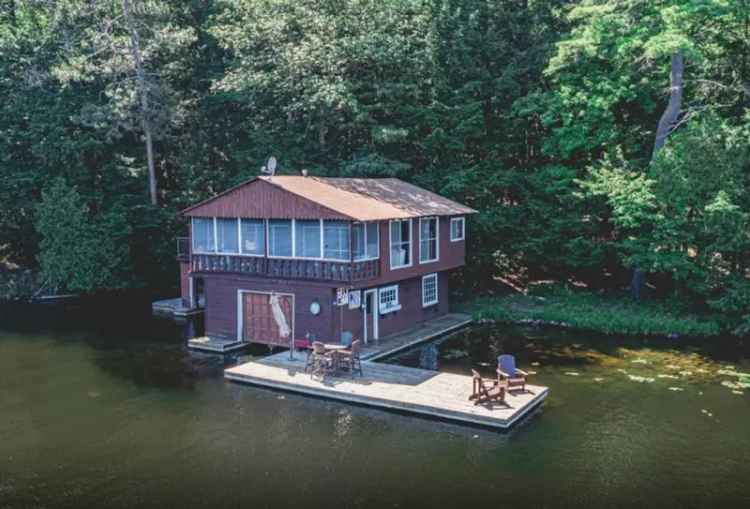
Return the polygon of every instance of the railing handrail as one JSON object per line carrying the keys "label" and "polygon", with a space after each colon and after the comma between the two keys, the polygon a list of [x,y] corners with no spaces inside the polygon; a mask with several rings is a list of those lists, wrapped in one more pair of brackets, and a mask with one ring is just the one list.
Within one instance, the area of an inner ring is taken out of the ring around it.
{"label": "railing handrail", "polygon": [[192,254],[191,261],[192,270],[196,272],[225,272],[249,274],[284,278],[352,282],[375,278],[379,276],[379,259],[352,262],[309,259],[288,259],[205,253]]}

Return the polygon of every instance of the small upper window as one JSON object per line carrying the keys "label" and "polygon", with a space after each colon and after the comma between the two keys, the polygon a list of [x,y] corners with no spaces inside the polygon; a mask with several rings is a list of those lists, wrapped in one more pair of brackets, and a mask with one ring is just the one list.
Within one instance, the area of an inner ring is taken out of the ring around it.
{"label": "small upper window", "polygon": [[439,256],[438,249],[438,226],[439,222],[437,217],[428,217],[424,218],[420,218],[419,224],[420,226],[420,263],[425,263],[437,261]]}
{"label": "small upper window", "polygon": [[438,303],[438,277],[436,273],[423,276],[422,281],[422,304],[424,308]]}
{"label": "small upper window", "polygon": [[399,302],[398,289],[398,284],[386,287],[380,288],[378,292],[379,296],[379,308],[380,314],[384,314],[401,309]]}
{"label": "small upper window", "polygon": [[451,241],[457,241],[464,240],[465,236],[465,217],[457,217],[451,219],[450,226],[450,231]]}
{"label": "small upper window", "polygon": [[198,253],[208,253],[215,252],[214,218],[196,218],[198,217],[192,219],[192,236],[193,252]]}
{"label": "small upper window", "polygon": [[411,252],[411,219],[405,220],[394,220],[390,222],[390,265],[391,269],[403,267],[407,267],[412,265]]}

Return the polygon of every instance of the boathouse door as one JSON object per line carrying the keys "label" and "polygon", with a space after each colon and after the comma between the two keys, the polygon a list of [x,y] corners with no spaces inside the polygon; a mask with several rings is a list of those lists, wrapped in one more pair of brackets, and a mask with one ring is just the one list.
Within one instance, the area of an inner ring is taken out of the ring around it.
{"label": "boathouse door", "polygon": [[268,292],[239,291],[238,318],[238,328],[241,332],[241,337],[243,341],[288,347],[294,335],[294,295]]}
{"label": "boathouse door", "polygon": [[379,336],[378,310],[377,295],[377,289],[373,289],[364,291],[363,306],[362,304],[364,324],[363,328],[364,332],[363,336],[366,345],[370,339],[378,340]]}

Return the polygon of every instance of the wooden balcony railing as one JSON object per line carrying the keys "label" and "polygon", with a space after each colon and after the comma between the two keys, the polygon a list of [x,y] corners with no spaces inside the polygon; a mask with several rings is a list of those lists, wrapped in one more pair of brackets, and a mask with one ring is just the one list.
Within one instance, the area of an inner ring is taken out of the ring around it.
{"label": "wooden balcony railing", "polygon": [[379,260],[372,260],[357,262],[340,262],[316,260],[294,259],[283,259],[211,254],[192,254],[191,259],[191,267],[194,272],[216,272],[236,273],[281,278],[349,282],[361,281],[375,278],[379,276],[380,268]]}

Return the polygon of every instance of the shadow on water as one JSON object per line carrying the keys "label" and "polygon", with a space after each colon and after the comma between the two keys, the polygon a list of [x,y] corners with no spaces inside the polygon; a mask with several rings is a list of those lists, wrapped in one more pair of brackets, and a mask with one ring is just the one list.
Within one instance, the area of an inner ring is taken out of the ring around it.
{"label": "shadow on water", "polygon": [[203,333],[203,316],[196,316],[182,320],[153,316],[148,296],[140,292],[127,293],[66,300],[50,303],[5,302],[0,304],[3,330],[21,333],[29,333],[50,338],[64,345],[84,344],[92,350],[94,365],[109,374],[140,386],[179,389],[192,389],[196,381],[203,377],[221,376],[224,365],[232,360],[210,355],[199,355],[191,352],[184,346],[186,339]]}

